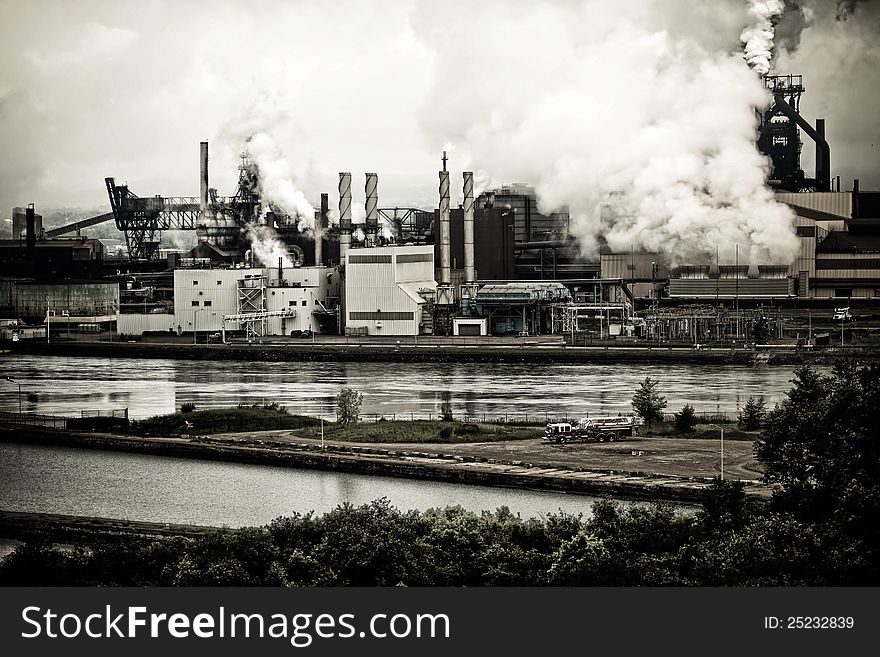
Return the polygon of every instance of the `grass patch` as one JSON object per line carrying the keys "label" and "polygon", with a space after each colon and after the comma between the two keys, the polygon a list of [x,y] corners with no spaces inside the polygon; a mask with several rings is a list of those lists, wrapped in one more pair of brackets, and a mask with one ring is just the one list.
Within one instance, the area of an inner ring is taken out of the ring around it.
{"label": "grass patch", "polygon": [[[343,426],[332,423],[325,423],[324,434],[326,439],[342,441],[369,443],[461,443],[532,439],[540,437],[544,427],[483,423],[464,423],[455,421],[421,420],[406,421],[400,420],[383,420],[376,422],[361,422],[355,425]],[[310,426],[298,432],[299,436],[309,438],[320,438],[321,432],[320,427]]]}
{"label": "grass patch", "polygon": [[[308,416],[290,414],[285,407],[274,404],[198,410],[185,413],[180,412],[130,422],[129,432],[136,435],[149,435],[172,436],[184,433],[193,434],[203,434],[248,431],[262,431],[284,429],[297,429],[319,425],[321,420]],[[192,429],[186,426],[187,421],[192,424]]]}
{"label": "grass patch", "polygon": [[673,422],[656,423],[649,431],[646,427],[640,427],[640,434],[647,437],[691,438],[702,439],[720,439],[720,432],[717,426],[724,427],[724,440],[756,440],[761,430],[751,431],[742,430],[735,422],[727,423],[709,424],[698,423],[692,431],[683,433],[676,430]]}

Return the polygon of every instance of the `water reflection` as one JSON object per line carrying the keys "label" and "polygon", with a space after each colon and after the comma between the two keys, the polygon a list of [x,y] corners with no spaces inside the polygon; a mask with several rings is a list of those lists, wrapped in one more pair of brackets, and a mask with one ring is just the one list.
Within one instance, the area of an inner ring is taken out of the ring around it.
{"label": "water reflection", "polygon": [[[551,415],[630,412],[633,392],[646,375],[658,380],[671,412],[690,402],[700,412],[736,412],[751,395],[764,395],[770,408],[788,390],[793,368],[764,366],[658,365],[487,364],[319,363],[227,361],[192,361],[12,356],[0,360],[0,383],[8,375],[21,382],[26,411],[72,415],[84,410],[108,410],[127,406],[132,418],[172,412],[186,402],[201,408],[277,402],[296,412],[335,418],[335,397],[343,386],[363,392],[362,412],[367,415],[437,417],[447,403],[455,416]],[[0,384],[0,409],[18,409],[17,386]]]}

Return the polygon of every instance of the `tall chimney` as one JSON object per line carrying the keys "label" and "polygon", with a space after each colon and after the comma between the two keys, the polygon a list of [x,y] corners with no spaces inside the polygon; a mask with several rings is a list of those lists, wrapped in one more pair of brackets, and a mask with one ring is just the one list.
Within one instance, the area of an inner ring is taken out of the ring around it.
{"label": "tall chimney", "polygon": [[345,261],[346,255],[350,247],[352,226],[351,223],[351,173],[347,172],[339,174],[339,186],[338,184],[339,198],[340,234],[340,264],[344,265]]}
{"label": "tall chimney", "polygon": [[29,252],[31,252],[35,249],[36,243],[35,214],[34,203],[29,203],[26,209],[26,247]]}
{"label": "tall chimney", "polygon": [[439,172],[440,184],[439,188],[440,198],[440,248],[441,270],[441,285],[446,286],[450,286],[450,208],[449,173],[446,171]]}
{"label": "tall chimney", "polygon": [[328,194],[322,192],[319,220],[314,232],[315,238],[315,266],[323,266],[323,239],[324,231],[327,226],[329,207]]}
{"label": "tall chimney", "polygon": [[464,270],[465,284],[471,284],[475,283],[474,242],[474,207],[473,184],[473,172],[463,172],[464,218]]}
{"label": "tall chimney", "polygon": [[378,211],[377,207],[378,203],[377,188],[378,177],[376,173],[366,173],[366,182],[365,186],[366,200],[366,223],[365,232],[366,246],[369,247],[375,246],[375,241],[378,230]]}
{"label": "tall chimney", "polygon": [[831,190],[830,181],[830,149],[825,138],[825,119],[816,119],[816,131],[822,140],[816,142],[816,153],[815,157],[816,167],[816,178],[818,182],[818,191],[826,192]]}
{"label": "tall chimney", "polygon": [[278,259],[278,277],[279,281],[284,279],[283,278],[283,257],[280,256]]}
{"label": "tall chimney", "polygon": [[200,144],[200,209],[203,215],[208,207],[208,191],[209,185],[208,162],[208,142],[203,140]]}

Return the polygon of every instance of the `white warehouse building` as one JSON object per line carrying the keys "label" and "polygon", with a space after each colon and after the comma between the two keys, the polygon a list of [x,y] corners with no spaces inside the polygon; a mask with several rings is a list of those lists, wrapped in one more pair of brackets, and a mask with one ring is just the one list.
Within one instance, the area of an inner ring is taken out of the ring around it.
{"label": "white warehouse building", "polygon": [[350,334],[401,336],[418,335],[428,321],[424,296],[433,295],[436,288],[434,277],[434,245],[414,246],[392,245],[381,247],[352,249],[345,254],[345,306],[346,332]]}
{"label": "white warehouse building", "polygon": [[[174,273],[174,314],[119,314],[118,319],[118,333],[138,336],[146,331],[181,333],[229,331],[249,330],[254,335],[286,335],[295,330],[322,331],[317,315],[334,315],[339,295],[339,276],[336,268],[318,267],[290,268],[177,269]],[[286,316],[265,318],[259,321],[245,322],[234,320],[224,323],[223,316],[259,313],[285,311]]]}

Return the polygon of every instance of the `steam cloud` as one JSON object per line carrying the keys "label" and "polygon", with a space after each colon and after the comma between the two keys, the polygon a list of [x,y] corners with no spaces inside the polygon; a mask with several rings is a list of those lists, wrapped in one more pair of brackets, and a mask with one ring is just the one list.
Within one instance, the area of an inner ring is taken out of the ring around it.
{"label": "steam cloud", "polygon": [[[486,6],[494,27],[488,36],[479,17],[456,28],[456,53],[450,53],[447,26],[430,3],[424,3],[415,21],[422,38],[441,55],[435,59],[434,86],[421,114],[422,123],[437,144],[450,142],[458,147],[459,157],[483,169],[496,185],[502,180],[534,181],[542,212],[569,208],[572,230],[585,254],[596,255],[604,239],[613,251],[647,250],[664,253],[671,264],[712,261],[718,248],[722,262],[733,262],[735,248],[752,263],[792,262],[798,249],[790,209],[776,201],[765,184],[769,163],[756,149],[756,109],[769,101],[759,76],[744,64],[735,40],[742,28],[731,22],[725,48],[711,31],[694,29],[688,19],[665,25],[674,2],[640,0],[612,6],[600,0],[589,0],[579,5],[518,5],[518,12],[501,11],[503,3]],[[763,15],[782,10],[782,3],[774,1]]]}
{"label": "steam cloud", "polygon": [[744,45],[744,58],[752,69],[762,75],[766,75],[770,70],[774,44],[775,21],[781,16],[785,8],[783,0],[749,0],[749,13],[755,18],[755,22],[742,31],[740,38]]}

